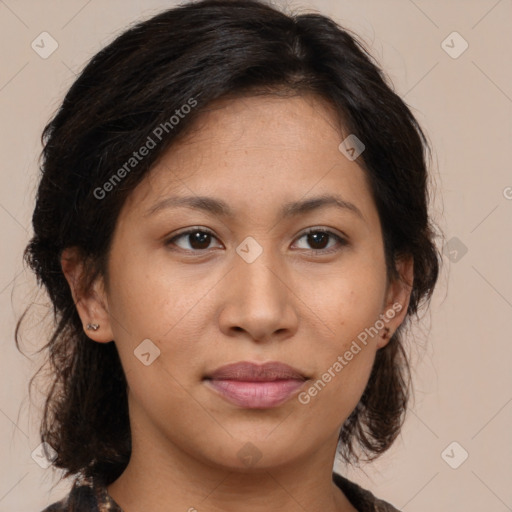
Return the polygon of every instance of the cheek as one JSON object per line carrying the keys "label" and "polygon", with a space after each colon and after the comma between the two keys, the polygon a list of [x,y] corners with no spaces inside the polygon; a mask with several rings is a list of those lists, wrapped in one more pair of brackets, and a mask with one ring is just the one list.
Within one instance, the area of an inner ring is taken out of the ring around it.
{"label": "cheek", "polygon": [[358,261],[356,255],[352,261],[347,261],[336,270],[318,280],[307,281],[302,288],[302,296],[307,297],[308,306],[318,315],[317,323],[327,338],[331,340],[336,350],[341,350],[344,345],[375,324],[382,312],[382,306],[385,296],[386,279],[384,264],[375,259],[369,259],[368,265]]}
{"label": "cheek", "polygon": [[[118,285],[111,291],[109,305],[115,342],[131,391],[144,402],[158,394],[162,400],[169,394],[170,403],[179,402],[183,385],[188,386],[199,378],[203,369],[200,364],[204,355],[204,347],[198,341],[208,318],[208,297],[204,297],[206,291],[212,286],[202,282],[208,279],[191,281],[190,276],[185,272],[170,271],[164,264],[156,259],[150,265],[131,254],[112,271],[112,281]],[[186,393],[182,399],[188,399]]]}
{"label": "cheek", "polygon": [[192,281],[187,270],[171,269],[162,258],[152,258],[150,265],[148,256],[129,252],[125,257],[116,262],[112,261],[111,282],[117,284],[111,291],[109,299],[109,310],[112,316],[113,328],[117,340],[123,340],[130,336],[135,340],[148,338],[158,340],[165,338],[170,331],[187,323],[188,312],[192,311],[200,302],[209,284],[196,278]]}
{"label": "cheek", "polygon": [[385,292],[385,266],[377,253],[366,265],[355,259],[329,279],[324,280],[324,293],[318,293],[318,288],[303,291],[318,314],[317,324],[319,334],[316,340],[314,355],[317,362],[317,379],[306,391],[304,399],[318,414],[335,418],[343,417],[355,407],[366,386],[372,367],[376,351],[376,341],[380,331],[375,327],[380,315]]}
{"label": "cheek", "polygon": [[313,423],[318,424],[330,425],[332,429],[338,428],[353,411],[360,399],[368,382],[375,356],[375,347],[361,343],[356,340],[340,341],[327,356],[327,351],[323,351],[322,361],[319,365],[318,372],[301,394],[298,395],[298,402],[307,408],[307,415]]}

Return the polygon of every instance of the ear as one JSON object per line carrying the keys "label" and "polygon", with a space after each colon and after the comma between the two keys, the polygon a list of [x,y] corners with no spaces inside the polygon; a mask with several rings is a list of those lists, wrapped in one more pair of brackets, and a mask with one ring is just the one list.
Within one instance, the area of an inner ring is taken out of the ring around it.
{"label": "ear", "polygon": [[[377,338],[377,347],[382,348],[387,344],[394,333],[405,319],[410,299],[414,277],[414,265],[412,256],[408,256],[397,259],[395,265],[400,277],[389,282],[382,312],[382,318],[385,325],[382,331],[381,337]],[[389,331],[385,330],[387,326]]]}
{"label": "ear", "polygon": [[[84,289],[83,285],[84,269],[84,261],[77,247],[65,248],[61,255],[61,264],[62,270],[70,288],[74,302],[83,325],[84,330],[88,337],[96,342],[105,343],[109,342],[113,340],[113,336],[110,323],[110,316],[108,312],[108,306],[103,277],[98,275],[88,289]],[[87,329],[87,324],[95,324],[99,326],[96,330]]]}

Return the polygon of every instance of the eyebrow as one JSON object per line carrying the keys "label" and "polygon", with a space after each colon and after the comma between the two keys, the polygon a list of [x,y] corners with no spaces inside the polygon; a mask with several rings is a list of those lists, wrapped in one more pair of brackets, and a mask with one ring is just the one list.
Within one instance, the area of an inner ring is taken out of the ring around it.
{"label": "eyebrow", "polygon": [[[213,197],[203,196],[172,196],[159,201],[144,213],[145,217],[153,215],[164,209],[183,207],[193,209],[204,211],[211,214],[223,217],[234,217],[234,212],[225,201]],[[351,212],[365,222],[365,218],[359,208],[354,204],[345,200],[338,196],[326,194],[305,200],[285,203],[281,208],[278,217],[287,218],[303,215],[317,209],[333,206],[344,211]]]}

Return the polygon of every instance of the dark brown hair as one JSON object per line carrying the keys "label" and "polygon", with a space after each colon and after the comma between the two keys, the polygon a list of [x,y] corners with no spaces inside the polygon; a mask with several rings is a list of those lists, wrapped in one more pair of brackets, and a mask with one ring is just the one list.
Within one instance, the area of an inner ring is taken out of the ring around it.
{"label": "dark brown hair", "polygon": [[[282,92],[314,94],[332,105],[347,133],[355,134],[366,146],[357,162],[364,168],[380,216],[389,279],[398,279],[394,260],[406,254],[414,258],[414,280],[406,319],[417,313],[422,301],[429,302],[438,276],[440,257],[434,242],[434,230],[428,214],[427,140],[411,111],[387,83],[387,79],[359,39],[327,17],[317,14],[288,15],[257,0],[204,0],[169,9],[128,29],[92,58],[67,93],[60,108],[44,129],[40,184],[32,220],[34,233],[23,255],[52,301],[55,329],[45,347],[53,377],[45,405],[40,437],[58,452],[53,465],[66,470],[66,475],[81,473],[112,482],[122,473],[130,458],[131,446],[125,377],[114,342],[99,344],[87,338],[59,262],[63,249],[77,246],[88,264],[85,286],[104,272],[117,217],[126,198],[180,134],[184,133],[214,100],[227,97]],[[410,370],[401,337],[403,323],[386,346],[378,351],[369,381],[358,405],[341,428],[339,450],[346,461],[374,458],[390,446],[401,429],[410,391]],[[167,126],[158,144],[103,195],[105,185],[160,126]],[[169,118],[192,98],[198,103],[174,125]],[[18,342],[21,317],[15,336]]]}

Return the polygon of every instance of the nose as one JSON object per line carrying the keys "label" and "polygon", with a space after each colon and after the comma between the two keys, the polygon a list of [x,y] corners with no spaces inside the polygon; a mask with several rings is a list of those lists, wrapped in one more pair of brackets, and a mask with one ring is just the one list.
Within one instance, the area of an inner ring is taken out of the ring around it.
{"label": "nose", "polygon": [[269,251],[264,251],[252,264],[237,256],[232,270],[226,277],[222,294],[222,309],[219,315],[220,330],[227,336],[234,336],[245,337],[256,342],[269,342],[273,340],[281,340],[293,336],[298,328],[297,299],[293,292],[293,287],[288,274],[283,267],[278,265],[269,255]]}

